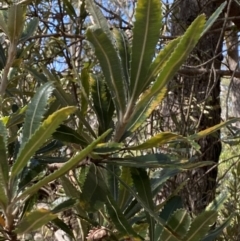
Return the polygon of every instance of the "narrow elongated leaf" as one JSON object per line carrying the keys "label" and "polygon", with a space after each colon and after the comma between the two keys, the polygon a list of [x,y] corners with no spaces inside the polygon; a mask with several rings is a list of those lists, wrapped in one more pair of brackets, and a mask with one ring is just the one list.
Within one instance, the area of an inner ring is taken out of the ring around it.
{"label": "narrow elongated leaf", "polygon": [[132,157],[130,156],[122,158],[114,158],[107,160],[105,160],[102,162],[114,164],[122,166],[134,167],[151,168],[169,168],[186,170],[214,164],[215,163],[211,161],[197,162],[191,162],[187,160],[176,161],[172,161],[169,157],[164,154],[148,154],[148,155]]}
{"label": "narrow elongated leaf", "polygon": [[[189,214],[188,213],[185,209],[178,209],[172,214],[168,220],[167,224],[171,227],[174,232],[181,237],[185,236],[189,228],[191,223],[191,219]],[[171,236],[164,230],[159,240],[169,241],[173,240]]]}
{"label": "narrow elongated leaf", "polygon": [[124,148],[124,147],[123,143],[109,142],[107,143],[105,143],[97,145],[98,146],[94,149],[94,153],[95,152],[99,154],[110,154],[114,152],[118,151]]}
{"label": "narrow elongated leaf", "polygon": [[145,85],[144,80],[146,76],[155,52],[155,48],[157,43],[159,39],[159,35],[162,23],[161,24],[162,19],[161,6],[161,1],[155,0],[138,0],[135,15],[135,21],[133,31],[132,56],[131,54],[131,81],[130,85],[131,93],[131,98],[134,102],[138,98],[142,91]]}
{"label": "narrow elongated leaf", "polygon": [[[141,202],[141,204],[145,211],[146,211],[153,217],[156,222],[162,226],[163,226],[164,229],[171,234],[173,235],[171,236],[175,238],[174,241],[180,241],[180,240],[174,233],[171,229],[166,223],[165,220],[164,220],[160,217],[145,204],[139,195],[138,196],[134,190],[133,192],[133,189],[122,181],[117,175],[116,177],[119,181],[131,194],[140,204]],[[108,171],[110,171],[109,169]]]}
{"label": "narrow elongated leaf", "polygon": [[0,70],[1,70],[5,67],[6,61],[5,51],[4,50],[1,43],[0,44]]}
{"label": "narrow elongated leaf", "polygon": [[159,53],[151,64],[145,81],[145,87],[147,87],[150,83],[154,81],[157,75],[161,72],[164,65],[169,58],[179,42],[180,42],[181,38],[182,37],[179,37],[169,42]]}
{"label": "narrow elongated leaf", "polygon": [[217,216],[217,212],[215,211],[204,211],[198,216],[194,219],[188,232],[186,235],[184,240],[189,241],[196,241],[200,240],[206,235],[209,230],[210,225],[212,225],[216,220]]}
{"label": "narrow elongated leaf", "polygon": [[37,29],[39,23],[39,19],[36,17],[35,17],[31,19],[26,25],[23,31],[20,39],[19,42],[24,42],[34,34]]}
{"label": "narrow elongated leaf", "polygon": [[[74,104],[73,98],[66,93],[59,84],[55,84],[55,88],[53,92],[53,93],[56,97],[56,101],[58,101],[61,107],[72,106],[76,104],[75,102]],[[36,70],[31,67],[25,65],[24,68],[31,73],[31,74],[38,82],[42,84],[48,82],[48,79],[44,74],[40,73]],[[96,134],[95,133],[88,122],[86,121],[84,116],[82,116],[80,111],[76,111],[76,114],[80,120],[91,134],[92,136],[96,138]],[[51,79],[50,77],[49,79]]]}
{"label": "narrow elongated leaf", "polygon": [[150,115],[162,101],[164,98],[167,91],[167,88],[163,88],[159,93],[158,95],[149,100],[149,102],[144,106],[142,105],[137,107],[132,115],[130,120],[129,120],[127,125],[126,127],[126,131],[122,137],[121,140],[122,140],[129,136],[141,126]]}
{"label": "narrow elongated leaf", "polygon": [[108,26],[108,25],[107,21],[105,17],[101,11],[98,6],[97,7],[93,0],[87,0],[86,3],[86,5],[87,9],[92,16],[95,24],[97,27],[102,29],[106,34],[111,42],[113,43],[113,39],[112,34]]}
{"label": "narrow elongated leaf", "polygon": [[205,27],[201,35],[202,36],[208,31],[219,16],[225,7],[227,3],[227,1],[226,1],[224,2],[223,2],[211,16],[207,21],[205,25]]}
{"label": "narrow elongated leaf", "polygon": [[55,218],[57,219],[51,220],[51,224],[52,223],[61,230],[62,230],[67,234],[74,240],[75,240],[74,235],[71,228],[60,219],[59,218]]}
{"label": "narrow elongated leaf", "polygon": [[159,93],[162,89],[174,75],[184,62],[190,53],[197,43],[203,30],[205,22],[205,17],[204,15],[200,15],[190,26],[182,37],[175,49],[168,60],[165,64],[156,80],[148,92],[141,100],[138,104],[137,103],[136,109],[142,109],[148,104],[152,97]]}
{"label": "narrow elongated leaf", "polygon": [[[127,201],[130,199],[130,195],[127,189],[121,184],[120,183],[119,189],[118,204],[120,209],[124,210],[126,205],[127,205]],[[132,186],[133,184],[133,183],[131,175],[131,169],[128,167],[122,167],[121,169],[121,173],[120,177],[127,185]]]}
{"label": "narrow elongated leaf", "polygon": [[114,36],[116,40],[117,48],[118,49],[122,64],[123,71],[125,76],[127,91],[128,95],[130,95],[129,91],[130,83],[130,72],[129,74],[130,68],[130,47],[129,42],[125,33],[123,30],[114,28],[113,30]]}
{"label": "narrow elongated leaf", "polygon": [[63,0],[64,5],[64,9],[65,9],[68,15],[72,20],[73,21],[75,21],[77,17],[77,15],[73,6],[70,1],[66,0]]}
{"label": "narrow elongated leaf", "polygon": [[67,107],[61,109],[57,111],[53,114],[48,117],[34,133],[25,144],[21,149],[18,154],[17,158],[13,166],[11,174],[11,179],[13,180],[26,165],[27,163],[34,154],[44,143],[52,134],[65,119],[77,109],[74,107]]}
{"label": "narrow elongated leaf", "polygon": [[17,234],[19,234],[28,233],[37,229],[48,223],[48,222],[53,220],[57,218],[57,215],[54,214],[47,210],[43,209],[39,209],[28,214],[22,219],[15,230]]}
{"label": "narrow elongated leaf", "polygon": [[[172,214],[179,209],[182,209],[183,207],[182,201],[180,197],[179,196],[175,196],[171,198],[166,202],[166,203],[161,211],[159,216],[163,219],[163,220],[168,221]],[[155,229],[155,236],[154,240],[159,241],[160,241],[161,234],[162,234],[164,230],[162,225],[158,224],[156,224]]]}
{"label": "narrow elongated leaf", "polygon": [[240,118],[234,118],[229,120],[216,125],[208,128],[204,130],[192,135],[187,138],[189,138],[193,140],[198,140],[206,136],[211,134],[220,129],[223,127],[240,120]]}
{"label": "narrow elongated leaf", "polygon": [[[139,168],[132,168],[131,170],[133,182],[137,192],[139,196],[148,208],[154,211],[154,207],[153,198],[152,194],[151,189],[150,181],[147,173],[146,170]],[[147,222],[149,225],[149,234],[150,240],[154,240],[154,235],[155,221],[153,217],[146,211],[145,211]]]}
{"label": "narrow elongated leaf", "polygon": [[143,238],[141,237],[136,233],[128,222],[126,218],[124,217],[117,204],[111,197],[109,194],[106,198],[106,202],[107,210],[112,222],[120,233],[120,236],[124,237],[127,239],[131,238],[132,239],[138,241],[143,240]]}
{"label": "narrow elongated leaf", "polygon": [[115,105],[119,120],[121,121],[126,107],[126,89],[124,85],[125,81],[125,76],[124,76],[119,56],[113,45],[107,36],[105,32],[101,29],[96,28],[96,26],[88,28],[86,35],[88,40],[94,45],[95,51],[97,57],[100,63],[102,69],[109,89],[112,96],[113,101]]}
{"label": "narrow elongated leaf", "polygon": [[39,127],[41,123],[43,116],[46,111],[46,106],[49,98],[53,90],[53,88],[52,83],[48,82],[39,88],[33,98],[32,98],[30,103],[27,108],[24,121],[23,128],[22,147],[23,148],[25,143],[26,143],[33,134]]}
{"label": "narrow elongated leaf", "polygon": [[108,163],[107,168],[112,171],[111,172],[115,174],[115,175],[108,175],[108,186],[111,194],[114,200],[116,201],[118,200],[119,188],[119,184],[117,179],[116,178],[116,174],[118,177],[120,174],[120,170],[119,166],[114,165],[110,164],[109,165]]}
{"label": "narrow elongated leaf", "polygon": [[21,193],[16,199],[19,200],[25,197],[34,193],[39,190],[39,188],[60,177],[67,173],[67,172],[73,168],[89,154],[99,142],[101,142],[111,131],[112,130],[108,130],[84,149],[78,153],[74,156],[60,168],[53,173],[41,180],[32,186]]}
{"label": "narrow elongated leaf", "polygon": [[76,132],[76,131],[69,127],[65,125],[59,125],[61,126],[57,128],[57,130],[53,133],[53,137],[58,140],[65,142],[78,144],[84,147],[85,146],[86,146],[88,142],[84,139],[85,138]]}
{"label": "narrow elongated leaf", "polygon": [[115,109],[114,106],[111,95],[108,90],[106,84],[104,80],[95,75],[91,75],[91,86],[94,109],[94,110],[97,116],[99,124],[99,134],[103,133],[103,132],[109,128],[112,121],[112,117]]}
{"label": "narrow elongated leaf", "polygon": [[7,11],[5,10],[0,10],[0,27],[4,33],[8,36],[9,34],[7,22]]}
{"label": "narrow elongated leaf", "polygon": [[129,147],[126,149],[137,150],[141,150],[156,147],[167,144],[170,141],[175,140],[179,140],[184,139],[181,135],[175,134],[171,132],[165,132],[157,134],[149,139],[143,143],[137,146]]}
{"label": "narrow elongated leaf", "polygon": [[26,6],[19,5],[13,4],[15,5],[11,5],[8,11],[8,35],[10,42],[14,42],[17,43],[23,31],[24,24],[25,22],[25,18]]}
{"label": "narrow elongated leaf", "polygon": [[0,164],[0,205],[5,208],[5,204],[6,206],[8,201],[7,191],[9,174],[9,168],[7,156],[8,151],[7,148],[7,131],[2,121],[0,121],[0,155],[1,159]]}
{"label": "narrow elongated leaf", "polygon": [[81,91],[80,93],[81,97],[80,102],[81,100],[81,110],[80,110],[82,115],[86,115],[89,101],[90,86],[90,82],[89,67],[84,67],[81,72],[81,77],[80,81]]}
{"label": "narrow elongated leaf", "polygon": [[209,231],[209,233],[200,241],[215,241],[217,237],[221,234],[224,229],[225,228],[229,225],[232,218],[234,217],[235,213],[232,213],[222,224],[213,230]]}

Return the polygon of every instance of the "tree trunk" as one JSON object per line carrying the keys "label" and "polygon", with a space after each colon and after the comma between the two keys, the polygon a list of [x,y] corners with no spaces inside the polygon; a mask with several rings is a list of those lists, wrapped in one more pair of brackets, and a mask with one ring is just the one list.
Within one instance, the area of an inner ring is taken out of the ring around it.
{"label": "tree trunk", "polygon": [[[183,135],[190,135],[220,123],[221,119],[220,94],[220,78],[213,70],[220,69],[222,57],[221,53],[222,47],[222,38],[219,32],[209,32],[202,37],[197,46],[189,57],[183,68],[206,68],[211,70],[209,74],[199,74],[194,76],[185,74],[176,76],[170,85],[171,89],[163,108],[163,112],[171,121],[164,117],[164,123],[171,123],[171,126],[166,127]],[[181,195],[186,208],[195,213],[201,212],[206,206],[210,202],[214,199],[216,186],[217,171],[217,167],[211,167],[207,166],[193,171],[186,172],[177,176],[174,181],[171,181],[170,187],[171,191],[175,189],[181,183],[189,177],[189,180],[182,190]],[[198,15],[204,13],[208,17],[217,9],[212,1],[206,0],[182,0],[176,1],[173,7],[172,22],[171,31],[173,36],[180,35],[184,33],[186,29]],[[221,151],[220,130],[213,134],[202,139],[198,142],[201,153],[188,149],[188,154],[186,158],[198,161],[214,161],[217,165]],[[185,145],[184,148],[189,148]]]}

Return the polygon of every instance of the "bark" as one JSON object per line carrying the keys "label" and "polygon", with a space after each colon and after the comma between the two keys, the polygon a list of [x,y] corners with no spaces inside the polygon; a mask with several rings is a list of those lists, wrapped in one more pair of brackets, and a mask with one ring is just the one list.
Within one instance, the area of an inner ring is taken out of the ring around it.
{"label": "bark", "polygon": [[[234,25],[230,22],[228,25],[233,28],[232,29],[231,31],[226,32],[225,36],[227,48],[227,66],[233,73],[233,74],[230,81],[230,95],[231,100],[227,100],[227,102],[232,102],[232,109],[231,111],[227,110],[227,118],[230,113],[231,118],[232,116],[236,117],[240,117],[240,78],[236,78],[235,72],[238,72],[240,68],[239,67],[239,63],[238,42],[238,36],[237,31]],[[234,124],[235,127],[240,128],[240,123],[239,121],[235,123]]]}
{"label": "bark", "polygon": [[[186,66],[194,66],[198,68],[210,69],[209,73],[191,75],[179,73],[174,79],[169,87],[175,86],[170,91],[167,100],[162,110],[165,115],[164,120],[164,124],[168,123],[168,127],[164,126],[163,129],[170,129],[184,135],[189,135],[200,131],[220,123],[221,119],[220,96],[220,76],[213,70],[220,69],[221,61],[222,39],[219,32],[209,32],[202,38],[186,62]],[[192,171],[186,172],[178,176],[168,184],[167,193],[171,192],[181,183],[189,177],[189,180],[183,189],[181,194],[185,207],[191,211],[197,213],[202,211],[206,206],[210,202],[214,199],[216,186],[217,171],[217,167],[205,167]],[[205,13],[208,18],[216,9],[216,4],[208,0],[182,0],[175,2],[174,11],[172,15],[172,35],[180,35],[184,33],[186,29],[199,14]],[[217,165],[221,151],[220,131],[217,131],[216,133],[200,140],[199,142],[201,154],[186,146],[183,148],[189,148],[186,158],[198,161],[214,161]]]}

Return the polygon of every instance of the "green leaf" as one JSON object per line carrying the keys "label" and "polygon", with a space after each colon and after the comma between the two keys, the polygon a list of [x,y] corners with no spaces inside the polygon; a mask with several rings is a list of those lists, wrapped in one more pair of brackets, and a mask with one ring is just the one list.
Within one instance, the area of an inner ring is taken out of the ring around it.
{"label": "green leaf", "polygon": [[[121,184],[120,183],[119,190],[118,201],[118,205],[121,210],[124,210],[126,206],[127,204],[128,206],[128,202],[131,197],[127,189]],[[126,183],[127,185],[132,186],[133,184],[131,173],[131,169],[128,167],[122,167],[121,169],[121,173],[120,177],[122,181]]]}
{"label": "green leaf", "polygon": [[67,234],[74,240],[75,240],[73,232],[70,227],[61,220],[62,219],[57,218],[51,221],[56,227],[57,227],[62,230]]}
{"label": "green leaf", "polygon": [[202,138],[215,132],[223,127],[224,127],[230,124],[240,120],[240,118],[233,118],[229,120],[213,126],[206,129],[190,136],[188,138],[192,140],[198,140]]}
{"label": "green leaf", "polygon": [[211,161],[193,162],[191,162],[187,160],[175,161],[171,161],[169,157],[164,154],[160,154],[156,153],[158,154],[149,154],[142,156],[131,157],[131,156],[126,157],[122,158],[114,158],[106,160],[103,160],[103,162],[123,166],[133,167],[152,168],[167,168],[180,169],[184,170],[202,167],[203,166],[212,165],[215,163]]}
{"label": "green leaf", "polygon": [[227,1],[226,1],[224,2],[223,2],[211,16],[208,20],[205,25],[205,27],[201,35],[202,36],[210,29],[213,24],[217,19],[227,4]]}
{"label": "green leaf", "polygon": [[8,157],[7,152],[8,154],[7,143],[7,130],[2,121],[0,119],[0,155],[1,159],[0,164],[0,203],[2,207],[6,207],[4,206],[7,205],[8,201],[7,191],[8,187],[9,171]]}
{"label": "green leaf", "polygon": [[76,21],[77,16],[78,17],[73,6],[70,1],[66,0],[63,0],[64,5],[64,9],[65,9],[68,15],[71,19],[72,21]]}
{"label": "green leaf", "polygon": [[[175,233],[176,234],[180,237],[181,237],[185,236],[189,228],[191,223],[191,219],[189,214],[188,213],[185,209],[178,209],[172,214],[168,220],[167,224],[170,226]],[[164,230],[159,240],[171,241],[174,240],[168,233]]]}
{"label": "green leaf", "polygon": [[0,45],[0,70],[1,70],[5,67],[6,63],[6,59],[5,52],[3,48],[1,42]]}
{"label": "green leaf", "polygon": [[7,23],[7,19],[8,19],[7,15],[7,11],[5,10],[1,10],[0,13],[0,27],[4,33],[8,36],[9,34]]}
{"label": "green leaf", "polygon": [[213,230],[209,231],[209,233],[200,241],[215,241],[218,236],[219,238],[219,236],[225,228],[229,225],[232,218],[234,217],[235,213],[232,213],[222,224]]}
{"label": "green leaf", "polygon": [[[181,197],[177,196],[175,196],[167,200],[167,201],[160,213],[160,215],[159,215],[163,220],[168,221],[171,215],[177,210],[183,208],[183,206],[182,202]],[[155,236],[154,240],[158,241],[161,236],[161,235],[163,231],[165,232],[162,225],[158,224],[155,227]]]}
{"label": "green leaf", "polygon": [[168,60],[175,49],[176,47],[179,43],[181,39],[180,37],[177,38],[171,41],[162,49],[161,49],[159,53],[156,57],[151,64],[145,81],[147,86],[152,82],[154,81],[157,76],[162,70],[167,60]]}
{"label": "green leaf", "polygon": [[222,192],[209,204],[208,205],[205,210],[208,211],[219,211],[223,205],[226,200],[228,195],[227,194],[226,192]]}
{"label": "green leaf", "polygon": [[40,189],[43,186],[54,180],[55,180],[60,177],[67,173],[67,172],[73,168],[80,162],[94,149],[96,145],[100,142],[108,135],[111,130],[108,130],[95,140],[89,145],[86,148],[79,152],[74,156],[60,168],[53,173],[49,175],[32,186],[21,193],[16,199],[19,200],[25,197],[34,193]]}
{"label": "green leaf", "polygon": [[23,6],[18,4],[19,5],[13,4],[15,5],[11,5],[8,11],[8,36],[11,43],[17,43],[23,31],[25,20],[26,7]]}
{"label": "green leaf", "polygon": [[53,138],[54,138],[61,141],[69,143],[73,143],[78,144],[84,147],[85,146],[86,146],[88,142],[84,139],[85,138],[76,132],[76,131],[69,127],[65,125],[60,125],[53,134]]}
{"label": "green leaf", "polygon": [[155,110],[157,106],[161,103],[164,98],[167,91],[167,88],[163,88],[159,93],[157,96],[155,96],[151,99],[149,101],[145,106],[141,105],[139,107],[138,105],[127,124],[126,128],[126,132],[124,134],[121,139],[122,140],[129,136],[137,130],[146,120],[149,117],[153,110]]}
{"label": "green leaf", "polygon": [[110,195],[107,195],[106,199],[106,203],[107,209],[109,216],[110,217],[112,222],[120,233],[120,235],[118,235],[127,239],[131,238],[134,240],[139,241],[144,239],[138,235],[133,229],[132,227],[122,213],[119,208],[116,202],[112,199]]}
{"label": "green leaf", "polygon": [[69,115],[73,113],[76,109],[75,107],[68,107],[60,109],[53,114],[48,117],[34,133],[24,145],[19,152],[16,160],[13,166],[11,174],[11,180],[13,180],[21,171],[30,159],[34,154],[44,143],[52,134],[56,129]]}
{"label": "green leaf", "polygon": [[113,31],[114,36],[116,40],[117,50],[118,48],[119,55],[121,59],[122,64],[123,72],[125,76],[125,80],[127,81],[126,85],[128,96],[130,93],[129,94],[130,78],[129,74],[130,66],[130,47],[129,42],[126,35],[124,31],[120,29],[114,28]]}
{"label": "green leaf", "polygon": [[157,0],[138,0],[135,15],[135,21],[133,31],[132,53],[131,56],[131,76],[130,80],[131,98],[132,103],[139,98],[139,96],[142,92],[145,85],[144,80],[147,74],[150,65],[154,56],[155,52],[155,48],[157,43],[159,39],[159,35],[162,24],[161,1]]}
{"label": "green leaf", "polygon": [[80,92],[81,96],[81,100],[80,98],[81,104],[81,110],[80,110],[82,115],[86,115],[87,113],[88,106],[89,100],[90,86],[90,82],[89,67],[84,67],[81,72],[80,84],[81,88]]}
{"label": "green leaf", "polygon": [[[154,207],[153,198],[152,194],[151,189],[150,181],[147,173],[146,170],[139,168],[131,168],[132,177],[134,185],[138,194],[141,199],[150,210],[154,211]],[[154,240],[154,235],[155,221],[153,217],[146,211],[145,211],[147,222],[149,225],[149,234],[150,240]]]}
{"label": "green leaf", "polygon": [[57,215],[56,215],[49,211],[45,209],[40,209],[25,215],[18,225],[17,226],[15,230],[16,233],[19,234],[29,233],[41,227],[51,221],[57,218]]}
{"label": "green leaf", "polygon": [[177,140],[184,139],[181,135],[175,134],[171,132],[165,132],[157,134],[149,139],[143,143],[137,146],[128,147],[127,149],[134,150],[144,150],[149,148],[158,147],[162,145],[164,145],[173,140]]}
{"label": "green leaf", "polygon": [[94,106],[94,110],[97,116],[99,124],[99,134],[103,133],[103,132],[109,128],[111,123],[112,123],[112,119],[114,111],[115,110],[111,95],[108,90],[105,81],[97,76],[92,74],[91,77],[91,85],[92,97]]}
{"label": "green leaf", "polygon": [[186,235],[184,240],[189,241],[196,241],[200,240],[206,235],[209,230],[211,224],[212,225],[216,220],[217,216],[217,212],[215,211],[203,211],[201,214],[194,219],[188,232]]}
{"label": "green leaf", "polygon": [[[23,126],[23,135],[21,144],[23,149],[24,145],[38,128],[41,124],[42,119],[44,114],[46,111],[46,106],[49,98],[53,90],[53,88],[52,83],[48,82],[39,88],[34,96],[31,100],[30,105],[29,103],[26,111],[25,118]],[[20,151],[22,150],[21,148]]]}
{"label": "green leaf", "polygon": [[96,28],[96,26],[88,28],[86,35],[88,40],[92,43],[95,49],[95,53],[100,63],[103,72],[105,77],[106,82],[112,96],[113,101],[115,105],[119,120],[122,121],[123,116],[126,106],[126,89],[123,83],[126,83],[122,68],[121,63],[119,56],[112,43],[106,34],[102,29]]}
{"label": "green leaf", "polygon": [[174,75],[178,70],[184,62],[190,53],[197,43],[203,30],[205,22],[205,16],[200,14],[190,26],[185,33],[181,38],[178,44],[175,49],[172,53],[168,60],[165,64],[161,71],[156,80],[153,84],[150,89],[145,96],[141,99],[139,103],[137,104],[136,109],[141,109],[147,105],[153,96],[157,95],[168,82],[170,80],[171,80]]}
{"label": "green leaf", "polygon": [[58,206],[57,204],[51,211],[53,214],[57,214],[58,213],[66,210],[71,208],[76,204],[77,200],[72,198],[60,197],[60,198],[54,201],[55,202],[57,201]]}
{"label": "green leaf", "polygon": [[[176,237],[175,238],[176,241],[180,241],[180,240],[174,233],[168,225],[167,226],[165,221],[157,215],[156,214],[156,213],[149,208],[148,207],[139,196],[131,187],[126,184],[117,176],[116,177],[119,181],[140,204],[141,202],[141,204],[145,211],[147,211],[154,219],[157,223],[164,227],[164,229],[168,231],[168,232],[172,234],[172,237]],[[107,171],[111,172],[110,170]]]}
{"label": "green leaf", "polygon": [[112,154],[114,152],[119,151],[124,148],[124,147],[123,143],[110,142],[106,143],[98,144],[94,150],[94,152],[95,152],[99,154]]}
{"label": "green leaf", "polygon": [[26,25],[27,26],[25,26],[20,39],[19,42],[23,43],[24,42],[33,35],[37,29],[39,23],[39,19],[37,17],[33,17]]}
{"label": "green leaf", "polygon": [[114,42],[113,39],[112,34],[108,26],[108,25],[107,21],[105,17],[102,13],[98,6],[97,7],[93,0],[87,0],[86,3],[86,5],[87,9],[92,16],[95,24],[97,27],[102,29],[106,34],[109,39],[112,43]]}

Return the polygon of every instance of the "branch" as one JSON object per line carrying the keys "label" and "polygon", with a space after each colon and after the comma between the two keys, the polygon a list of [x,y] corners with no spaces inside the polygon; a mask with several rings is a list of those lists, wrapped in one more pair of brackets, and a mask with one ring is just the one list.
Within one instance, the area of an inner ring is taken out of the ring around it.
{"label": "branch", "polygon": [[[179,69],[178,73],[183,75],[192,76],[201,75],[210,73],[213,70],[207,69],[199,69],[189,68]],[[234,71],[228,70],[223,70],[215,69],[216,73],[217,74],[221,76],[226,76],[240,78],[240,71],[232,72]]]}

